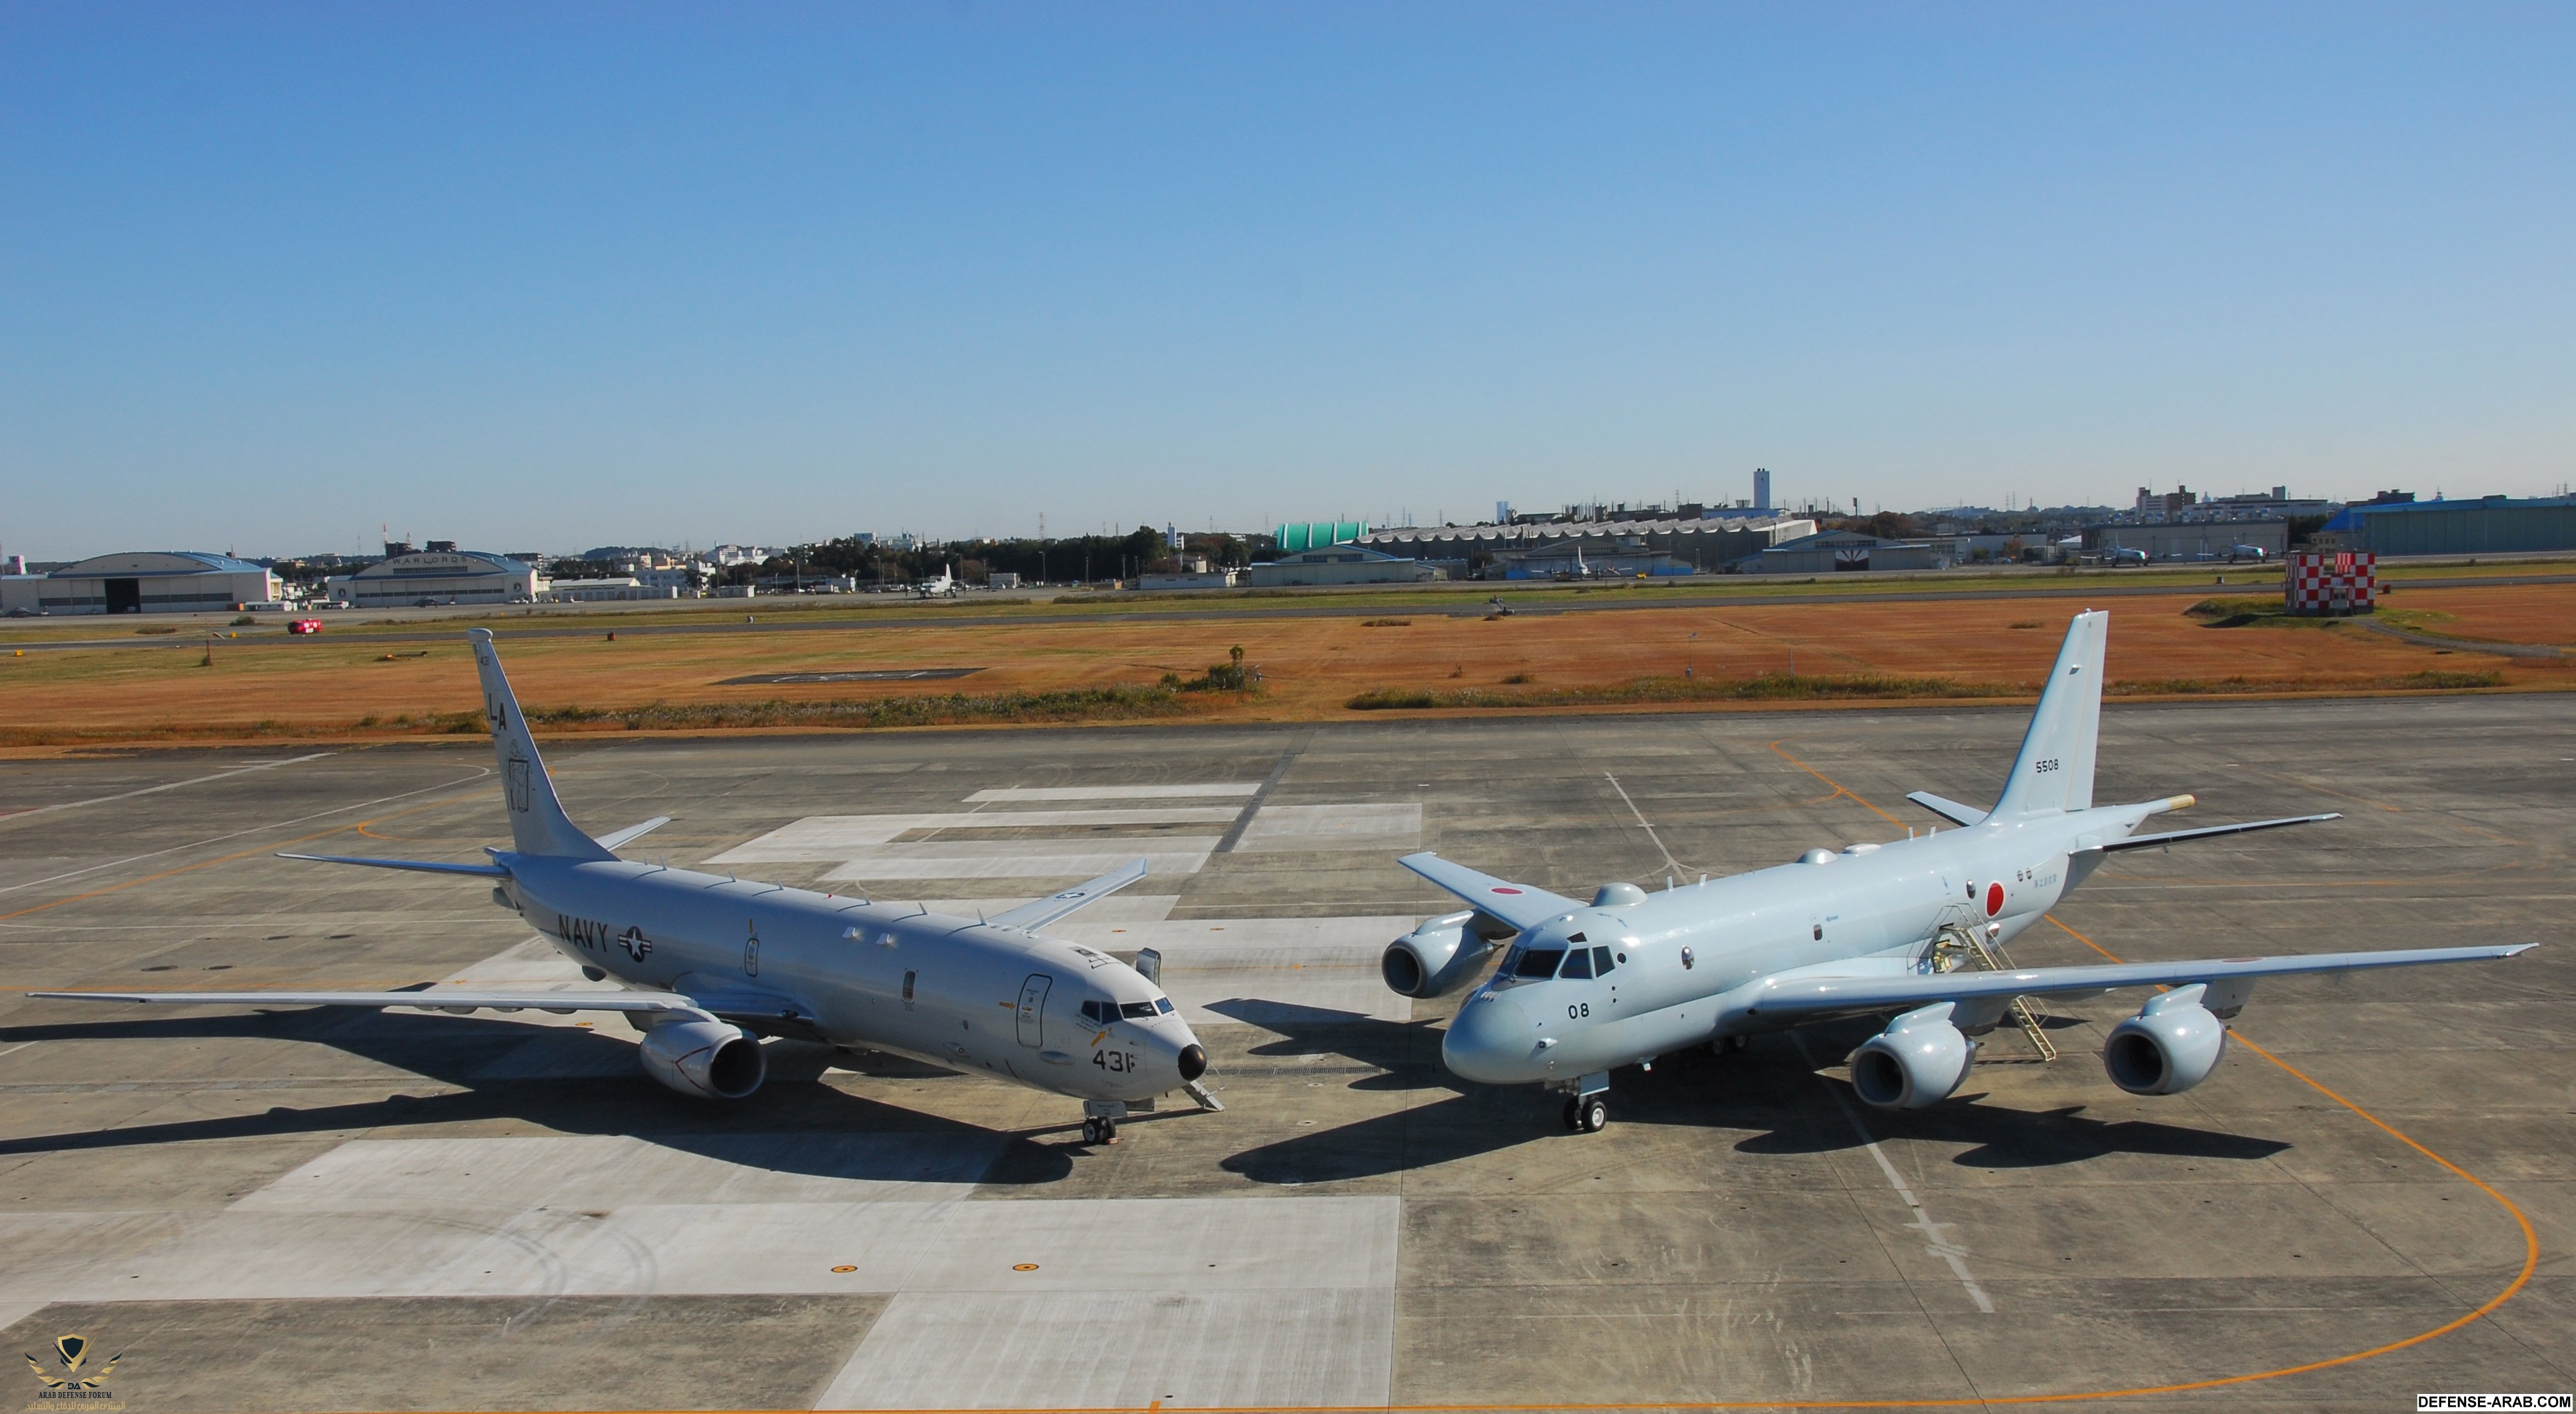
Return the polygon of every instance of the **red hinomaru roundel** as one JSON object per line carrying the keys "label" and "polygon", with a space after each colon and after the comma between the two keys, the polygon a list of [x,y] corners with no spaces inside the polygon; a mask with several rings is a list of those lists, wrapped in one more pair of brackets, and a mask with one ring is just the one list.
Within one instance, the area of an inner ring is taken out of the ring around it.
{"label": "red hinomaru roundel", "polygon": [[2003,885],[1999,882],[1989,883],[1985,900],[1986,910],[1990,916],[1999,914],[2004,904],[2005,894]]}

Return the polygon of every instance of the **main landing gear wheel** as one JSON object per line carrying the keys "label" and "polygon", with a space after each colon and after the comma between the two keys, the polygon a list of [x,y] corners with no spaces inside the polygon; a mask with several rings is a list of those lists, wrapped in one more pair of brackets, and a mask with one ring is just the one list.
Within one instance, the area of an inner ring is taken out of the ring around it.
{"label": "main landing gear wheel", "polygon": [[1596,1133],[1606,1128],[1608,1117],[1605,1097],[1598,1095],[1569,1099],[1564,1112],[1565,1123],[1570,1131],[1578,1133]]}

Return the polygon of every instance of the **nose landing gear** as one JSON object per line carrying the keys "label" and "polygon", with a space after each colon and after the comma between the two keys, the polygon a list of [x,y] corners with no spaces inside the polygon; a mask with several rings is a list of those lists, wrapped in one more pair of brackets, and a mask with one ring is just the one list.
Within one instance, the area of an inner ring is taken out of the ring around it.
{"label": "nose landing gear", "polygon": [[1089,1144],[1103,1144],[1115,1142],[1117,1138],[1117,1127],[1114,1120],[1104,1117],[1087,1117],[1083,1123],[1083,1140]]}
{"label": "nose landing gear", "polygon": [[1568,1129],[1576,1133],[1596,1133],[1606,1128],[1608,1117],[1605,1096],[1598,1094],[1568,1099],[1563,1115]]}

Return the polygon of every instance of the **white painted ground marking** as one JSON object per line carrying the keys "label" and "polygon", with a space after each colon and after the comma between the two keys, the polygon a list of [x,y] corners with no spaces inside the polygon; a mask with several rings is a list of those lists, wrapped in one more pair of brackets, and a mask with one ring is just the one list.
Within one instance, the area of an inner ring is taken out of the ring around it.
{"label": "white painted ground marking", "polygon": [[271,830],[281,829],[342,813],[450,788],[493,773],[490,768],[478,768],[465,776],[435,785],[336,807],[293,818],[256,825],[195,841],[0,888],[0,893],[7,893],[164,856]]}
{"label": "white painted ground marking", "polygon": [[17,1044],[4,1049],[0,1049],[0,1058],[10,1055],[36,1044],[33,1040]]}
{"label": "white painted ground marking", "polygon": [[1203,868],[1216,841],[1213,837],[1162,838],[1148,842],[1159,848],[1117,850],[1075,849],[1082,842],[1071,840],[1035,840],[992,843],[933,843],[887,846],[825,871],[821,879],[834,882],[915,879],[1089,878],[1123,867],[1141,857],[1146,860],[1149,874],[1164,877],[1195,874]]}
{"label": "white painted ground marking", "polygon": [[908,1293],[895,1297],[817,1404],[817,1409],[1148,1409],[1156,1407],[1280,1409],[1386,1407],[1390,1401],[1395,1304],[1391,1288],[1306,1288],[1283,1290],[1165,1293],[1108,1290],[1084,1293]]}
{"label": "white painted ground marking", "polygon": [[[1828,1090],[1840,1112],[1864,1142],[1865,1147],[1893,1188],[1915,1216],[1911,1226],[1923,1231],[1927,1240],[1926,1251],[1946,1262],[1981,1313],[1994,1314],[1996,1307],[1965,1265],[1966,1248],[1950,1241],[1944,1234],[1953,1224],[1932,1222],[1927,1211],[1839,1091]],[[1803,1037],[1793,1031],[1790,1036],[1804,1060],[1813,1065]]]}
{"label": "white painted ground marking", "polygon": [[[1175,807],[1078,810],[941,812],[804,817],[707,860],[715,866],[776,862],[846,860],[916,831],[967,831],[1008,828],[1045,828],[1078,831],[1092,827],[1173,824],[1219,825],[1232,823],[1239,811],[1230,807],[1180,806]],[[1120,840],[1073,833],[1071,840],[1107,846]],[[1136,836],[1136,844],[1154,843],[1156,836]]]}
{"label": "white painted ground marking", "polygon": [[0,823],[11,823],[45,814],[150,795],[246,774],[328,757],[337,753],[321,752],[291,758],[263,761],[208,775],[82,800],[55,803],[0,815]]}
{"label": "white painted ground marking", "polygon": [[1605,771],[1604,774],[1659,850],[1668,866],[1676,872],[1688,872],[1686,868],[1672,856],[1657,832],[1613,774]]}
{"label": "white painted ground marking", "polygon": [[968,803],[1175,798],[1240,798],[1257,794],[1260,782],[1182,785],[1141,785],[1039,788],[1004,788],[980,790],[966,798]]}
{"label": "white painted ground marking", "polygon": [[1264,805],[1251,819],[1237,848],[1239,852],[1345,849],[1398,849],[1420,843],[1423,809],[1418,802],[1394,804],[1342,804]]}
{"label": "white painted ground marking", "polygon": [[1179,1405],[1282,1407],[1386,1404],[1391,1386],[1394,1275],[1401,1201],[1391,1196],[1370,1197],[969,1202],[946,1209],[920,1263],[817,1404],[819,1408],[1145,1407],[1156,1400]]}

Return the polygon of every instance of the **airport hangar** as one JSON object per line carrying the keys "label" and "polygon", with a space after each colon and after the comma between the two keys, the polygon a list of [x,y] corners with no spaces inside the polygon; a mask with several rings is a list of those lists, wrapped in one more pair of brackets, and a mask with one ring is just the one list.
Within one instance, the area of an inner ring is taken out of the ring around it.
{"label": "airport hangar", "polygon": [[326,586],[331,599],[360,608],[404,607],[427,601],[461,604],[496,604],[533,601],[549,587],[546,580],[527,563],[491,552],[461,551],[448,547],[394,555],[349,575],[330,577]]}
{"label": "airport hangar", "polygon": [[279,581],[269,569],[231,556],[199,551],[117,552],[93,557],[42,575],[16,575],[0,578],[0,613],[39,613],[55,615],[94,615],[136,613],[217,612],[253,603],[274,603],[280,599]]}

